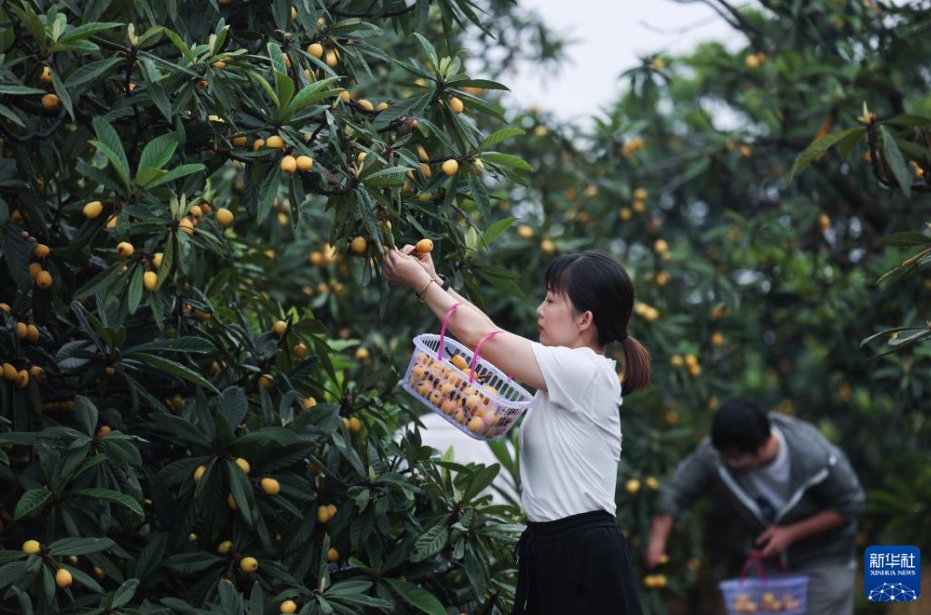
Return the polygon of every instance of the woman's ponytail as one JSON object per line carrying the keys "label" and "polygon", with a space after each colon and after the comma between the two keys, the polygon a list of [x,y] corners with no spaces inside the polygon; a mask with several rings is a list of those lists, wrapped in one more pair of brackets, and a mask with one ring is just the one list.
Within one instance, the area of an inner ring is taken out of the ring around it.
{"label": "woman's ponytail", "polygon": [[621,343],[624,351],[624,365],[622,381],[622,393],[638,391],[647,388],[650,384],[650,355],[644,346],[636,339],[628,335]]}

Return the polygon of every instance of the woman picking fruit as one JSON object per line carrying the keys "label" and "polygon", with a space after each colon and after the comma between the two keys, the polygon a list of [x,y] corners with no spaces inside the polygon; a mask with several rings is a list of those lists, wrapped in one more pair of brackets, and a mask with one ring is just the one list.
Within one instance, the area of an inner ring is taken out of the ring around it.
{"label": "woman picking fruit", "polygon": [[[560,257],[551,263],[544,276],[546,295],[536,311],[539,343],[501,329],[482,311],[455,292],[437,274],[430,254],[408,245],[387,255],[383,272],[390,282],[411,288],[440,320],[456,302],[462,304],[449,319],[448,329],[466,346],[474,348],[482,338],[494,333],[482,346],[482,357],[537,392],[521,424],[519,438],[522,489],[521,500],[528,523],[518,545],[518,579],[514,615],[577,612],[589,614],[638,614],[642,612],[629,560],[628,545],[615,524],[615,489],[622,439],[619,412],[622,392],[636,391],[649,385],[649,356],[644,347],[627,333],[634,303],[634,289],[626,270],[609,255],[592,250]],[[621,343],[624,353],[624,379],[619,383],[615,361],[604,355],[608,343]]]}

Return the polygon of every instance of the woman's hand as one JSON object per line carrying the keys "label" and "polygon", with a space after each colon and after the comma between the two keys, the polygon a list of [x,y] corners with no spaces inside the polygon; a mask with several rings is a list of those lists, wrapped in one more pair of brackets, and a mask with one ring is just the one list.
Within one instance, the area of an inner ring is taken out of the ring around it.
{"label": "woman's hand", "polygon": [[[410,254],[414,246],[405,246],[402,250],[389,250],[384,261],[384,276],[390,283],[406,286],[416,291],[420,289],[427,280],[434,278],[435,274],[431,275],[422,262]],[[429,263],[432,268],[432,260]]]}
{"label": "woman's hand", "polygon": [[432,258],[431,252],[421,252],[417,251],[415,246],[408,244],[403,247],[401,251],[412,256],[418,260],[428,274],[434,279],[438,278]]}

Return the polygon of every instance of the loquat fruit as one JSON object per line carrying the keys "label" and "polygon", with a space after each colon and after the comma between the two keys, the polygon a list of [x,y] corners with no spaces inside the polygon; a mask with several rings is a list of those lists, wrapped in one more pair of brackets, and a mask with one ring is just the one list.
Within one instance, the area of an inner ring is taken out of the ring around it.
{"label": "loquat fruit", "polygon": [[260,482],[261,487],[266,494],[271,495],[275,495],[279,493],[280,489],[280,485],[279,481],[273,478],[263,478]]}
{"label": "loquat fruit", "polygon": [[35,280],[36,284],[39,288],[45,289],[49,288],[52,284],[52,278],[51,274],[47,271],[43,270],[38,273]]}
{"label": "loquat fruit", "polygon": [[41,549],[41,543],[36,540],[26,540],[22,545],[22,552],[29,554],[34,554],[38,553]]}
{"label": "loquat fruit", "polygon": [[216,212],[216,217],[217,221],[221,226],[226,227],[230,226],[234,220],[234,215],[229,209],[225,208],[219,208]]}
{"label": "loquat fruit", "polygon": [[99,201],[92,201],[83,207],[82,213],[83,211],[85,219],[92,220],[98,216],[103,210],[103,204]]}
{"label": "loquat fruit", "polygon": [[312,169],[314,165],[314,160],[309,156],[305,155],[301,155],[296,158],[297,169],[303,172],[308,171]]}
{"label": "loquat fruit", "polygon": [[41,103],[44,109],[48,111],[56,111],[60,106],[60,100],[58,96],[52,93],[48,93],[43,96],[41,100]]}
{"label": "loquat fruit", "polygon": [[361,255],[365,253],[367,249],[367,242],[365,238],[361,236],[357,236],[350,241],[350,247],[353,253]]}
{"label": "loquat fruit", "polygon": [[157,286],[158,280],[158,274],[153,271],[146,271],[143,275],[143,282],[145,289],[151,292],[155,290]]}
{"label": "loquat fruit", "polygon": [[285,155],[280,162],[280,168],[284,173],[289,174],[294,174],[297,170],[297,162],[295,157],[291,155]]}
{"label": "loquat fruit", "polygon": [[459,169],[459,164],[457,160],[453,159],[449,159],[444,161],[441,167],[442,171],[449,177],[455,176]]}

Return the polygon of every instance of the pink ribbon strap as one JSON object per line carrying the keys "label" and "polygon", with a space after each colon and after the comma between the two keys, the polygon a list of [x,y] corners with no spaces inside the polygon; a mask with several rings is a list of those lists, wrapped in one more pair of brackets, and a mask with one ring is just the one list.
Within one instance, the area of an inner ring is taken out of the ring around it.
{"label": "pink ribbon strap", "polygon": [[440,339],[437,352],[437,360],[443,360],[443,351],[445,339],[445,333],[450,319],[454,312],[456,311],[460,304],[458,302],[453,304],[446,314],[442,322],[440,334]]}
{"label": "pink ribbon strap", "polygon": [[754,564],[757,569],[760,579],[766,581],[765,568],[762,563],[763,558],[761,550],[752,550],[741,571],[740,580],[743,581],[751,568]]}
{"label": "pink ribbon strap", "polygon": [[470,367],[470,384],[474,381],[475,373],[475,366],[479,358],[480,349],[483,343],[501,331],[492,331],[481,338],[477,344],[475,349]]}
{"label": "pink ribbon strap", "polygon": [[[765,582],[766,578],[765,568],[762,561],[765,559],[760,550],[752,550],[742,569],[740,576],[740,580],[743,581],[752,566],[756,565],[760,579]],[[777,559],[784,574],[789,573],[781,557]]]}

